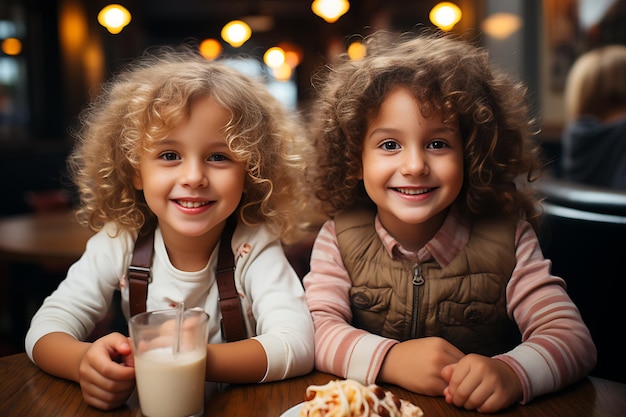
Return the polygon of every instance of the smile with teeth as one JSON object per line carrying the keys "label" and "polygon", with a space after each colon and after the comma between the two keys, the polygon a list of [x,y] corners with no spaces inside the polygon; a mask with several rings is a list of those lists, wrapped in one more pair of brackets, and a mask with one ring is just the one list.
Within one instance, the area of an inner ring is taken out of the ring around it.
{"label": "smile with teeth", "polygon": [[186,208],[196,208],[209,204],[209,202],[207,201],[194,201],[176,200],[176,203]]}
{"label": "smile with teeth", "polygon": [[417,195],[426,193],[434,189],[432,188],[423,188],[419,189],[411,188],[396,188],[397,191],[403,194],[413,195]]}

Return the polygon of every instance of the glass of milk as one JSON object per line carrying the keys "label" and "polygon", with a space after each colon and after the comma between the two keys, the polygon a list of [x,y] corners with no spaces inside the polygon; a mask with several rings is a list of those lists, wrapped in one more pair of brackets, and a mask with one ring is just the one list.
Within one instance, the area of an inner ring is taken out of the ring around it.
{"label": "glass of milk", "polygon": [[204,386],[206,371],[206,357],[209,315],[201,309],[179,309],[151,311],[135,315],[129,321],[129,330],[132,341],[137,390],[142,414],[147,417],[188,417],[204,416]]}

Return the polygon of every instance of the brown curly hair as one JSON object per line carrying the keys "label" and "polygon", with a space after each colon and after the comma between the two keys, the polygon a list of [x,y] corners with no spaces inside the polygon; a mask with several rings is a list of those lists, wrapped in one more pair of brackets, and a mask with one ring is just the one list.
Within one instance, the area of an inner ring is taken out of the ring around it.
{"label": "brown curly hair", "polygon": [[230,149],[244,162],[247,172],[245,191],[238,209],[239,218],[247,224],[265,223],[287,242],[299,236],[299,217],[305,204],[302,172],[306,165],[302,154],[306,154],[307,144],[298,115],[288,111],[273,97],[262,83],[222,62],[206,60],[189,47],[182,46],[177,48],[164,47],[149,51],[103,85],[101,94],[80,114],[81,130],[74,133],[78,143],[67,161],[80,194],[81,205],[77,213],[78,219],[95,231],[99,230],[108,222],[115,222],[119,229],[137,230],[147,221],[154,221],[154,215],[148,207],[142,193],[134,188],[132,179],[139,167],[141,151],[164,137],[189,116],[191,104],[200,97],[210,97],[229,112],[232,116],[225,129],[225,136]]}
{"label": "brown curly hair", "polygon": [[362,147],[369,120],[375,116],[388,92],[399,85],[407,88],[416,98],[425,117],[440,111],[445,123],[458,124],[464,145],[464,184],[456,201],[462,215],[468,219],[499,214],[519,216],[528,220],[536,227],[540,207],[533,188],[525,186],[537,178],[543,168],[540,146],[532,139],[532,125],[524,85],[491,68],[487,51],[457,37],[434,32],[395,34],[387,32],[378,32],[363,40],[367,53],[363,60],[353,61],[343,54],[338,65],[329,65],[313,76],[313,82],[318,94],[311,126],[318,155],[317,166],[312,180],[316,195],[324,204],[324,211],[331,216],[340,210],[373,205],[360,180]]}

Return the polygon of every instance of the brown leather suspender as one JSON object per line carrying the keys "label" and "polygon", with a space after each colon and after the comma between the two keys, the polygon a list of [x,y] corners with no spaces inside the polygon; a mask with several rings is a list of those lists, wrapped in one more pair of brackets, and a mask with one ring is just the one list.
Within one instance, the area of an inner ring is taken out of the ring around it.
{"label": "brown leather suspender", "polygon": [[139,313],[146,311],[146,305],[148,285],[151,281],[150,270],[153,251],[154,232],[155,226],[151,223],[146,222],[138,234],[135,244],[132,261],[128,269],[129,294],[130,312],[131,317]]}
{"label": "brown leather suspender", "polygon": [[[245,339],[246,335],[245,323],[242,314],[239,296],[235,287],[234,274],[235,267],[231,244],[232,237],[236,224],[234,219],[228,218],[220,242],[216,272],[216,280],[218,285],[220,309],[222,314],[222,334],[225,340],[229,342]],[[128,270],[130,312],[131,316],[146,311],[146,305],[148,285],[151,281],[150,270],[154,244],[154,232],[155,226],[147,223],[140,231],[136,241],[132,260]]]}
{"label": "brown leather suspender", "polygon": [[232,236],[237,222],[233,218],[229,218],[222,233],[219,249],[217,266],[215,275],[218,286],[220,308],[222,315],[221,327],[222,335],[225,340],[230,342],[245,339],[246,337],[246,331],[245,324],[241,308],[240,298],[236,290],[234,277],[235,261],[231,246]]}

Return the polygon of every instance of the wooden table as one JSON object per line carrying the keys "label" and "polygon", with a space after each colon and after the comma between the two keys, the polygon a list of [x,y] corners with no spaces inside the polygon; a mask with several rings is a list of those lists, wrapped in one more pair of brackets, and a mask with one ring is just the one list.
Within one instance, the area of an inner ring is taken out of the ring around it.
{"label": "wooden table", "polygon": [[[43,416],[48,417],[71,416],[142,417],[137,403],[108,412],[100,411],[89,406],[83,401],[79,385],[47,374],[35,367],[23,353],[0,358],[0,416],[7,417],[27,416],[32,417]],[[524,406],[516,405],[497,416],[535,417],[626,417],[626,384],[590,377],[558,393],[541,397]],[[205,417],[279,417],[283,412],[302,401],[306,387],[311,384],[323,384],[334,378],[330,375],[316,372],[309,375],[278,382],[232,386],[208,400],[205,406]],[[422,408],[426,417],[464,417],[485,415],[456,408],[445,403],[443,398],[417,395],[398,388],[386,386],[400,398],[410,400]]]}
{"label": "wooden table", "polygon": [[[13,352],[22,345],[25,329],[33,313],[30,309],[38,307],[43,298],[55,288],[69,266],[79,258],[84,251],[86,242],[94,234],[88,228],[80,226],[69,209],[42,213],[18,215],[0,218],[0,317],[8,332],[7,336],[1,335],[11,347],[2,347]],[[16,270],[23,271],[25,265],[36,266],[37,270],[17,273]]]}
{"label": "wooden table", "polygon": [[77,260],[84,251],[86,242],[94,234],[88,228],[80,226],[74,218],[71,211],[55,211],[48,213],[27,214],[0,218],[0,257],[12,261],[41,262],[54,262],[70,264]]}

